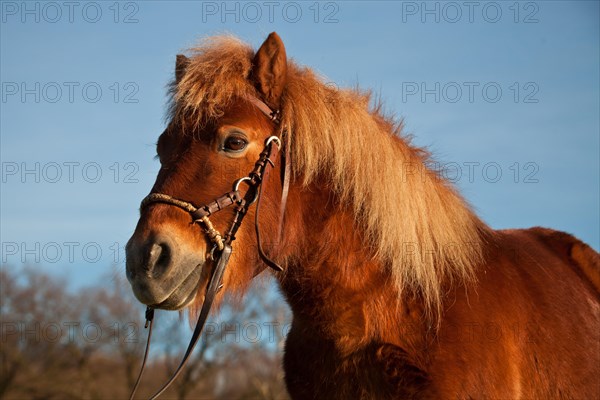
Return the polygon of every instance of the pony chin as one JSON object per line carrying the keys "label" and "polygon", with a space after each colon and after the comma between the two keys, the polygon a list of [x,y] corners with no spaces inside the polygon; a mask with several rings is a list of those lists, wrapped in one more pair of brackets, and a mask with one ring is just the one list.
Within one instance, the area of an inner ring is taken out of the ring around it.
{"label": "pony chin", "polygon": [[203,264],[198,264],[192,271],[164,300],[149,304],[143,296],[136,295],[140,301],[155,309],[174,310],[181,310],[192,304],[197,297],[201,286],[203,272],[205,269]]}
{"label": "pony chin", "polygon": [[[168,299],[161,303],[152,307],[168,310],[183,310],[195,301],[198,296],[198,292],[200,287],[200,279],[193,287],[192,291],[186,296],[186,291],[182,289],[178,288]],[[185,283],[182,284],[182,288]]]}

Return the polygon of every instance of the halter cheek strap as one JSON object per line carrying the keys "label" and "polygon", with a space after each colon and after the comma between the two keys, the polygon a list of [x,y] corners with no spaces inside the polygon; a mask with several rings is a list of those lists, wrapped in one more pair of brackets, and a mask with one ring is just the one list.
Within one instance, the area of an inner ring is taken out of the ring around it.
{"label": "halter cheek strap", "polygon": [[[279,147],[284,150],[280,155],[281,172],[282,192],[280,204],[279,223],[277,234],[277,242],[281,243],[283,236],[283,224],[287,201],[291,176],[290,136],[286,128],[283,126],[280,137],[282,142]],[[266,116],[277,125],[281,125],[281,114],[279,110],[273,110],[261,100],[253,96],[245,96],[244,98],[259,109]],[[257,231],[257,236],[259,252],[262,253],[258,230]],[[265,174],[265,181],[270,171],[266,169]],[[257,206],[257,215],[259,209],[260,203]],[[265,259],[261,254],[261,258]],[[258,229],[258,222],[256,225]]]}

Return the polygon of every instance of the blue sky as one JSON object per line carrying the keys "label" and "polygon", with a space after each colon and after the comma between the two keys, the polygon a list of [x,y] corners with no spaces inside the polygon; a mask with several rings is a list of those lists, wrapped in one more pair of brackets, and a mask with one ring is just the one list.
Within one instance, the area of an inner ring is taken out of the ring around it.
{"label": "blue sky", "polygon": [[2,190],[0,194],[2,263],[14,266],[36,263],[47,272],[67,277],[72,286],[93,284],[112,270],[111,264],[124,267],[123,247],[136,225],[138,202],[149,192],[158,170],[154,144],[164,125],[165,85],[172,78],[175,55],[207,35],[230,32],[258,47],[270,31],[277,31],[285,42],[289,57],[320,72],[331,85],[370,88],[382,96],[388,111],[404,118],[407,132],[415,135],[415,144],[429,147],[442,167],[483,219],[494,228],[546,226],[570,232],[599,249],[600,116],[599,7],[597,1],[463,2],[202,2],[198,1],[102,2],[2,2],[0,31],[1,133]]}

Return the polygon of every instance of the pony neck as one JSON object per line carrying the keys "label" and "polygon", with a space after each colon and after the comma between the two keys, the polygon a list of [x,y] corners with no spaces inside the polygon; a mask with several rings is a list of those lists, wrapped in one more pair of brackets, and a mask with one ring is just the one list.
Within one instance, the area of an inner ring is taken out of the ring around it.
{"label": "pony neck", "polygon": [[[427,168],[418,150],[412,148],[404,141],[387,133],[379,144],[388,146],[379,153],[381,160],[365,162],[359,171],[350,169],[347,176],[342,178],[347,184],[342,192],[326,169],[316,178],[304,184],[296,182],[292,187],[286,221],[286,250],[283,255],[290,265],[289,272],[282,276],[282,285],[293,307],[296,298],[305,299],[313,295],[315,304],[325,300],[322,296],[329,293],[350,303],[370,292],[369,298],[384,300],[376,294],[385,291],[385,304],[398,306],[408,299],[418,298],[424,313],[430,317],[441,312],[445,287],[451,282],[460,284],[474,280],[476,268],[483,260],[485,238],[490,230],[469,208],[465,202],[451,186]],[[372,186],[362,185],[359,194],[351,181],[358,173],[372,176]]]}
{"label": "pony neck", "polygon": [[[389,269],[375,254],[375,250],[368,245],[364,231],[357,227],[351,211],[334,200],[332,194],[322,190],[327,185],[315,183],[304,190],[295,190],[290,193],[288,218],[286,222],[285,243],[287,264],[285,272],[279,275],[280,286],[293,312],[295,328],[318,340],[331,340],[341,353],[351,352],[359,345],[364,345],[375,338],[400,345],[407,346],[403,341],[413,336],[408,334],[399,335],[399,329],[390,330],[391,323],[402,327],[402,323],[413,328],[418,324],[427,324],[423,318],[424,309],[421,302],[414,295],[407,292],[400,296]],[[417,332],[427,332],[426,328]],[[412,338],[415,343],[421,342]]]}

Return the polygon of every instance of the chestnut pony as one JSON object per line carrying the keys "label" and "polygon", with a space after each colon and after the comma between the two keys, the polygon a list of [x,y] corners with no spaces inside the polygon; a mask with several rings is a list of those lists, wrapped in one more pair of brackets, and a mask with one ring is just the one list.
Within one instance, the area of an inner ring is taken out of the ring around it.
{"label": "chestnut pony", "polygon": [[[600,398],[600,270],[598,253],[571,235],[544,228],[494,231],[478,218],[450,184],[431,170],[427,152],[413,146],[401,133],[401,125],[371,107],[369,95],[357,90],[338,90],[326,85],[309,69],[288,61],[282,40],[272,32],[257,52],[233,37],[213,37],[177,59],[169,123],[156,144],[161,166],[153,191],[199,206],[232,190],[232,183],[252,170],[268,137],[287,135],[287,155],[290,162],[289,191],[285,212],[281,215],[283,163],[278,162],[263,184],[259,219],[262,246],[266,254],[285,269],[274,274],[292,310],[294,319],[286,341],[284,358],[285,380],[292,399],[371,398]],[[211,270],[216,267],[208,254],[213,246],[204,230],[191,222],[190,214],[178,207],[156,202],[142,207],[140,220],[127,246],[127,275],[137,299],[151,307],[176,310],[188,307],[195,313],[202,304]],[[257,253],[253,204],[238,233],[216,302],[226,293],[242,293],[256,275],[267,268]],[[210,216],[213,228],[225,232],[234,219],[234,208],[227,208]],[[274,123],[256,104],[256,98],[280,114],[281,123]]]}

